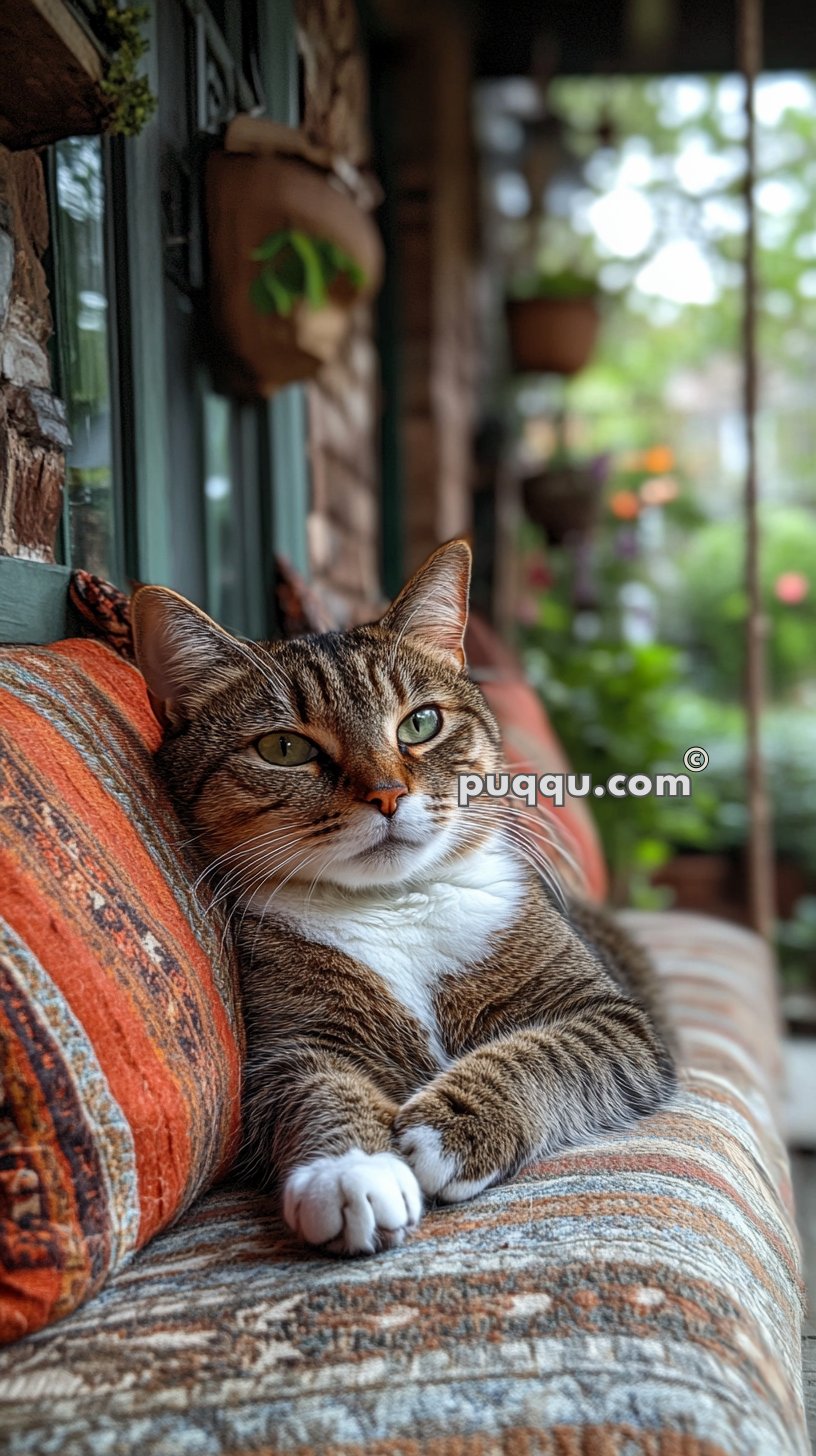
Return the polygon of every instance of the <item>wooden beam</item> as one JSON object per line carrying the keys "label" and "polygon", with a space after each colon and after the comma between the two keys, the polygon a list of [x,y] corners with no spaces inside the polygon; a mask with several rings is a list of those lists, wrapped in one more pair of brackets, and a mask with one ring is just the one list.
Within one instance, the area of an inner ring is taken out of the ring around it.
{"label": "wooden beam", "polygon": [[745,85],[746,159],[745,191],[746,223],[744,262],[743,376],[743,405],[747,459],[744,498],[744,514],[746,538],[745,579],[748,607],[746,630],[746,703],[747,753],[746,771],[749,818],[748,858],[752,921],[756,930],[770,942],[774,936],[775,900],[770,802],[762,753],[761,729],[765,698],[765,662],[767,625],[763,608],[760,563],[759,487],[755,420],[758,412],[757,261],[755,186],[757,172],[754,91],[761,64],[762,0],[738,0],[738,58]]}
{"label": "wooden beam", "polygon": [[103,72],[101,52],[62,0],[0,0],[0,143],[16,151],[42,146],[67,136],[100,133],[112,108],[109,99],[100,91]]}

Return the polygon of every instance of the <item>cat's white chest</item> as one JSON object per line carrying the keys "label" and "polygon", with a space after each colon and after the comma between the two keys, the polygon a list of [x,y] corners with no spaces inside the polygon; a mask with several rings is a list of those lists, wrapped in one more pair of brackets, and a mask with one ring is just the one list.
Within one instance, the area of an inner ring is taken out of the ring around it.
{"label": "cat's white chest", "polygon": [[522,872],[513,855],[503,845],[494,843],[439,873],[439,877],[420,887],[376,890],[368,894],[332,892],[300,905],[294,895],[287,895],[284,904],[276,906],[274,914],[292,923],[306,939],[335,947],[374,970],[387,985],[392,995],[428,1030],[431,1048],[442,1063],[446,1060],[433,1009],[434,990],[442,976],[467,970],[489,954],[496,936],[510,925],[518,910],[523,892]]}

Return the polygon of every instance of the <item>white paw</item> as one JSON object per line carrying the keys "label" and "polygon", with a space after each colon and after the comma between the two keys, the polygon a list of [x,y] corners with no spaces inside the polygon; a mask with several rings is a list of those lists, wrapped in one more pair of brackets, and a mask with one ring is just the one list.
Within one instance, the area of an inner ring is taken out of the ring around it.
{"label": "white paw", "polygon": [[456,1202],[465,1201],[473,1197],[494,1181],[494,1175],[489,1175],[480,1180],[466,1180],[461,1178],[458,1160],[453,1156],[443,1151],[441,1135],[438,1130],[428,1125],[408,1127],[398,1138],[398,1145],[401,1155],[410,1165],[422,1190],[427,1196],[436,1198],[442,1202]]}
{"label": "white paw", "polygon": [[358,1148],[341,1155],[321,1157],[295,1168],[286,1180],[283,1198],[284,1219],[290,1228],[307,1243],[327,1246],[330,1252],[347,1254],[372,1253],[379,1249],[395,1247],[404,1241],[406,1231],[419,1221],[422,1210],[422,1196],[412,1171],[402,1159],[389,1152],[367,1154]]}

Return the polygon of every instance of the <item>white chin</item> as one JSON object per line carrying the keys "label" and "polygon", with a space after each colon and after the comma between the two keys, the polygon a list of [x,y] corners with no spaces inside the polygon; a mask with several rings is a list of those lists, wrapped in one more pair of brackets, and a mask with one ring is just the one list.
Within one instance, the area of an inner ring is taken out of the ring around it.
{"label": "white chin", "polygon": [[444,833],[435,835],[433,839],[419,844],[395,844],[388,841],[361,851],[350,849],[348,859],[333,863],[325,879],[338,885],[350,888],[397,883],[413,879],[442,856],[447,848],[447,837]]}

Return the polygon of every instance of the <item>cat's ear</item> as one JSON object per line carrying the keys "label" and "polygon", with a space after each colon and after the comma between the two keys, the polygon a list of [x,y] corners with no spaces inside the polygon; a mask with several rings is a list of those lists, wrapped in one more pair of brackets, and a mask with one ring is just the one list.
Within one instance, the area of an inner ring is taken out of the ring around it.
{"label": "cat's ear", "polygon": [[471,569],[471,552],[466,540],[452,540],[434,551],[403,588],[381,621],[381,626],[403,638],[416,640],[422,644],[444,654],[460,669],[466,665],[463,641],[468,615],[468,598]]}
{"label": "cat's ear", "polygon": [[159,586],[142,586],[134,594],[131,611],[136,662],[146,681],[153,706],[162,721],[175,728],[189,718],[196,703],[210,693],[219,674],[241,663],[240,649],[230,635],[197,607],[173,591]]}

